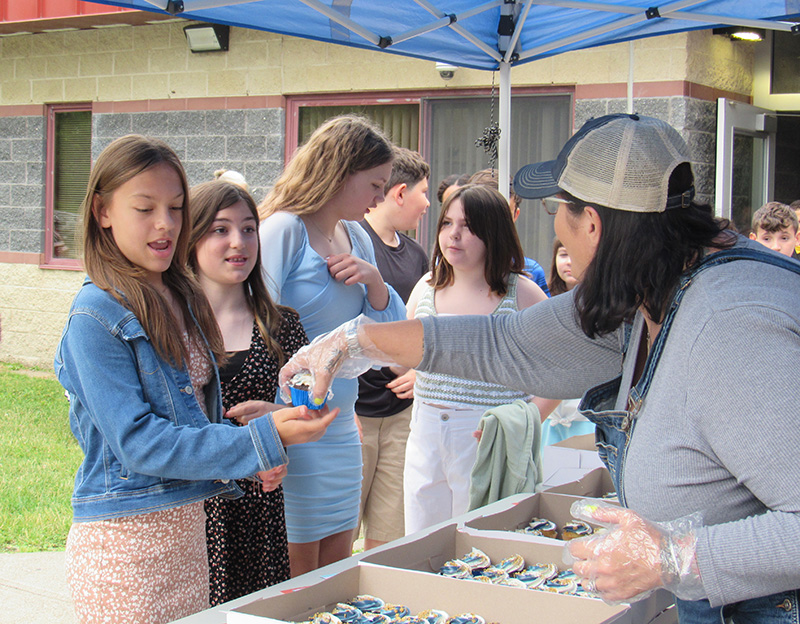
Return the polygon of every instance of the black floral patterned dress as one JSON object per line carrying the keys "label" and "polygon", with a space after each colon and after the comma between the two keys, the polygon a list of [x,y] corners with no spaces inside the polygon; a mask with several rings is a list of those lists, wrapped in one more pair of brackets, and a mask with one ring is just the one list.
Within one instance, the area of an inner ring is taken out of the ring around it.
{"label": "black floral patterned dress", "polygon": [[[245,491],[244,497],[234,500],[215,497],[205,501],[211,607],[226,602],[288,579],[290,574],[282,487],[267,493],[262,491],[259,483],[238,479],[237,484]],[[233,354],[228,363],[220,370],[223,406],[226,410],[246,400],[274,401],[277,391],[278,363],[270,354],[255,322],[249,350]],[[283,309],[283,322],[277,340],[282,347],[287,359],[309,341],[295,311]]]}

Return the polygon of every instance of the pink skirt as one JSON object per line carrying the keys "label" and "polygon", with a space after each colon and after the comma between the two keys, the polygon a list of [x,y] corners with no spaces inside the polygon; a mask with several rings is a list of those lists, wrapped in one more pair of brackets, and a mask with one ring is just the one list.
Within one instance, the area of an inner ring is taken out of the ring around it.
{"label": "pink skirt", "polygon": [[172,509],[117,519],[73,524],[68,535],[66,554],[66,572],[77,620],[83,624],[160,624],[172,621],[209,608],[209,579],[203,503],[198,502]]}

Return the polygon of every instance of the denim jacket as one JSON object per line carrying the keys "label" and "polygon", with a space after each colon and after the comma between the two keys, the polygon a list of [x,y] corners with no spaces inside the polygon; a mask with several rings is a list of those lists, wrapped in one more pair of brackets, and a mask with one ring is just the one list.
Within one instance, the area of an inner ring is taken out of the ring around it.
{"label": "denim jacket", "polygon": [[258,418],[241,428],[223,420],[218,373],[206,392],[208,418],[195,397],[187,369],[178,369],[160,358],[134,314],[87,279],[74,299],[53,363],[59,380],[68,393],[70,404],[70,426],[85,456],[76,476],[72,500],[75,522],[100,520],[141,514],[184,505],[218,495],[236,498],[242,493],[233,481],[287,463],[287,457],[271,415]]}

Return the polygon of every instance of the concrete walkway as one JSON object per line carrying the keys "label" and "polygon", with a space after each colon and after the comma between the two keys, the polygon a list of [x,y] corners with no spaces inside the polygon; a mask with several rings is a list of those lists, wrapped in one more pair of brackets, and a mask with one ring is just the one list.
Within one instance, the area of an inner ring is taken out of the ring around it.
{"label": "concrete walkway", "polygon": [[64,552],[39,552],[37,553],[0,553],[0,624],[9,624],[23,622],[27,624],[76,624],[65,577]]}

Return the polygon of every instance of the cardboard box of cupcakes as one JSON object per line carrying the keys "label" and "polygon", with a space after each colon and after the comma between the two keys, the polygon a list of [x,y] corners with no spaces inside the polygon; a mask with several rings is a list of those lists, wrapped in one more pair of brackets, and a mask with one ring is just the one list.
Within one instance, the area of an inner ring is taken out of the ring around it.
{"label": "cardboard box of cupcakes", "polygon": [[[660,589],[644,600],[632,604],[608,605],[585,591],[563,561],[564,539],[596,529],[577,523],[568,510],[574,501],[587,497],[607,498],[613,484],[604,468],[592,471],[581,480],[560,487],[573,490],[575,494],[546,492],[513,496],[331,566],[335,572],[322,575],[326,568],[259,592],[260,598],[227,612],[227,624],[272,624],[290,622],[322,624],[388,624],[395,621],[405,624],[526,624],[537,621],[565,624],[674,624],[677,620],[671,594]],[[304,588],[297,585],[300,580],[306,581]]]}

